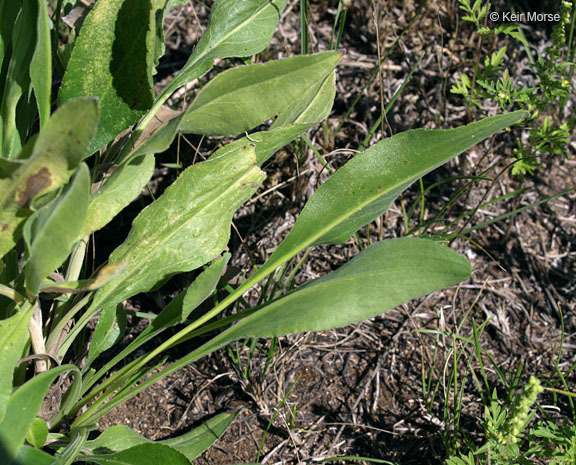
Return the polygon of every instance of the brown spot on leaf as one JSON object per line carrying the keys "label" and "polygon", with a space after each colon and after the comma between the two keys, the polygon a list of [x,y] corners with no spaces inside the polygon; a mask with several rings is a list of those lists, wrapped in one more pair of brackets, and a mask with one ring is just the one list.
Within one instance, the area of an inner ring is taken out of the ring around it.
{"label": "brown spot on leaf", "polygon": [[8,224],[3,224],[1,230],[3,232],[5,232],[8,228]]}
{"label": "brown spot on leaf", "polygon": [[52,185],[51,172],[47,167],[43,167],[36,173],[30,176],[26,181],[24,189],[19,191],[17,197],[17,204],[20,206],[26,205],[40,193]]}

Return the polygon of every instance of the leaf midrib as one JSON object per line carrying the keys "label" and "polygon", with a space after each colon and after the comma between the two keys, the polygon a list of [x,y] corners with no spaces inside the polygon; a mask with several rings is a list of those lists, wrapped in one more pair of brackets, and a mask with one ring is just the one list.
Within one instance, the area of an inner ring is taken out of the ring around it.
{"label": "leaf midrib", "polygon": [[[335,277],[328,279],[316,284],[312,284],[308,286],[302,287],[291,293],[283,296],[271,303],[267,308],[270,312],[270,309],[282,304],[287,301],[291,301],[302,295],[308,295],[323,289],[329,288],[334,285],[337,285],[369,277],[379,277],[385,274],[391,274],[410,271],[411,272],[414,268],[406,267],[392,269],[375,271],[371,270],[355,274],[351,276]],[[413,284],[415,285],[407,286],[396,285],[392,286],[384,284],[377,287],[388,288],[392,287],[395,288],[401,287],[408,288],[421,285],[418,283]],[[429,273],[436,270],[431,269],[425,269],[419,266],[418,270],[424,270]],[[455,275],[456,273],[449,273]]]}
{"label": "leaf midrib", "polygon": [[[258,166],[252,164],[245,173],[226,189],[224,190],[198,211],[203,211],[211,207],[214,203],[225,195],[238,184],[240,184],[247,177],[249,177],[251,171]],[[178,222],[174,223],[175,227],[169,228],[173,230],[169,233],[166,241],[163,242],[169,243],[173,236],[182,229],[183,225],[191,219],[183,220],[186,215],[185,214],[180,216]],[[118,282],[118,284],[107,293],[104,297],[100,299],[100,303],[104,301],[116,292],[121,283],[124,283],[132,275],[126,272],[130,271],[126,269],[124,273],[125,278]],[[143,255],[141,260],[137,261],[140,263],[144,262],[150,257],[154,257],[156,250],[151,247],[147,247],[147,253]],[[98,303],[97,305],[93,302],[91,306],[93,308],[99,307],[102,304]],[[196,212],[193,216],[199,215]],[[133,266],[132,270],[136,268]]]}
{"label": "leaf midrib", "polygon": [[[228,39],[231,36],[251,22],[266,9],[271,7],[275,7],[275,0],[272,0],[258,8],[255,13],[250,16],[244,21],[222,37],[221,39],[216,41],[212,47],[207,47],[205,54],[200,54],[199,58],[201,58],[209,55],[208,51],[212,51],[215,49]],[[196,60],[197,63],[200,60]]]}
{"label": "leaf midrib", "polygon": [[[236,87],[232,90],[220,94],[216,97],[200,104],[194,107],[194,102],[190,107],[188,116],[208,105],[214,104],[220,100],[232,94],[246,90],[251,88],[260,86],[263,82],[268,83],[273,83],[277,81],[282,80],[294,74],[298,74],[311,67],[317,66],[325,61],[332,56],[331,52],[323,52],[326,56],[325,60],[315,61],[308,65],[294,69],[272,78],[257,81],[253,80],[248,83],[248,84],[241,87]],[[301,91],[295,100],[305,93],[311,87],[307,87]],[[285,111],[283,110],[293,102],[287,102],[280,112]],[[327,75],[324,75],[322,81],[323,83]],[[225,72],[220,75],[221,77],[227,73]],[[229,71],[234,71],[234,69],[230,69]],[[275,64],[279,62],[271,62]],[[319,81],[315,81],[314,84],[318,82]],[[331,69],[328,74],[333,70]],[[260,66],[265,66],[265,64]]]}
{"label": "leaf midrib", "polygon": [[[230,37],[243,28],[261,14],[264,10],[272,5],[275,5],[274,0],[271,1],[263,5],[252,15],[247,18],[247,19],[217,40],[213,44],[208,46],[194,58],[194,60],[186,64],[175,79],[170,83],[169,87],[179,87],[179,80],[185,80],[184,75],[194,69],[199,63],[203,63],[207,59],[212,59],[216,58],[209,55]],[[173,81],[177,84],[172,84]],[[206,34],[209,30],[207,28]]]}
{"label": "leaf midrib", "polygon": [[[371,196],[351,211],[339,216],[333,221],[328,223],[323,227],[321,227],[311,234],[307,234],[307,240],[303,241],[300,246],[297,245],[298,250],[294,250],[294,246],[289,243],[290,235],[295,229],[294,227],[291,232],[285,240],[279,246],[276,251],[280,250],[284,244],[288,244],[289,249],[285,252],[278,256],[277,260],[270,260],[259,270],[258,275],[263,274],[265,276],[270,268],[275,268],[289,259],[303,249],[317,243],[315,242],[324,236],[333,229],[344,222],[365,207],[379,199],[391,194],[395,190],[399,188],[403,185],[412,183],[422,173],[426,173],[435,168],[433,167],[427,170],[422,170],[412,176],[406,180],[400,181],[375,195]],[[305,225],[306,227],[297,232],[300,234],[305,233],[310,231],[310,225]],[[291,240],[298,245],[298,238]],[[462,152],[456,154],[447,158],[450,159]],[[440,143],[435,142],[435,147]],[[442,163],[442,160],[437,163]]]}

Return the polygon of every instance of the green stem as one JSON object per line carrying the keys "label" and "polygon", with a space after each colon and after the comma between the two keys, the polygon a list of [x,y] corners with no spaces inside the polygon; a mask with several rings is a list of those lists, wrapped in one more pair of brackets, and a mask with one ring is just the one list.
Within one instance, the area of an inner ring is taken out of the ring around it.
{"label": "green stem", "polygon": [[[72,306],[72,307],[56,324],[56,325],[51,331],[47,341],[47,350],[51,353],[56,351],[63,356],[75,337],[77,332],[74,331],[78,325],[78,322],[70,333],[69,333],[60,347],[56,348],[55,344],[59,337],[59,335],[64,329],[67,323],[85,306],[92,296],[90,293]],[[61,351],[66,343],[66,349],[62,354]]]}
{"label": "green stem", "polygon": [[[210,347],[213,341],[208,342],[181,359],[166,367],[130,391],[117,393],[115,397],[106,404],[99,408],[97,412],[85,412],[75,421],[74,425],[86,425],[94,422],[117,406],[121,404],[156,382],[189,364],[208,353],[206,347]],[[149,360],[148,356],[144,355],[127,366],[107,380],[94,391],[84,398],[71,412],[71,416],[79,411],[81,407],[85,405],[103,391],[114,383],[118,386],[129,377],[139,370],[146,363],[144,359]],[[229,325],[234,322],[242,319],[258,311],[262,307],[258,306],[230,316],[219,321],[208,324],[199,329],[179,338],[170,346],[166,347],[166,350],[195,337],[205,334]],[[114,389],[110,389],[101,397],[106,398],[112,393]],[[219,346],[218,344],[211,349],[216,350]]]}
{"label": "green stem", "polygon": [[14,301],[18,306],[22,306],[26,301],[24,297],[15,290],[6,285],[0,284],[0,295],[2,295]]}

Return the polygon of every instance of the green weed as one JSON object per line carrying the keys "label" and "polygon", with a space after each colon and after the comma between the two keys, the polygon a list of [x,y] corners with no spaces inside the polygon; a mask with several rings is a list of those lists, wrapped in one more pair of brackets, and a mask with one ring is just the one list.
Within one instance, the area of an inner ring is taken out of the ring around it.
{"label": "green weed", "polygon": [[[515,151],[512,174],[522,176],[533,173],[540,165],[539,159],[545,154],[568,156],[567,146],[576,121],[573,117],[568,118],[564,117],[564,108],[570,91],[573,72],[573,64],[571,60],[573,52],[574,6],[571,1],[561,1],[559,9],[560,21],[554,26],[552,35],[553,43],[546,51],[546,55],[534,58],[529,44],[519,26],[514,24],[506,24],[490,27],[487,22],[489,12],[492,7],[490,3],[477,0],[472,4],[470,0],[459,0],[460,8],[464,13],[461,19],[474,25],[478,34],[477,46],[474,52],[474,63],[472,77],[465,73],[460,74],[451,90],[452,93],[462,95],[465,99],[470,113],[472,108],[480,108],[487,102],[496,104],[503,110],[515,107],[530,111],[531,127],[528,128],[529,140],[527,144],[518,139],[518,145]],[[508,47],[503,47],[483,57],[483,46],[490,37],[495,37],[505,35],[520,42],[529,58],[532,71],[537,83],[536,87],[530,88],[516,84],[521,77],[512,76],[506,65]]]}

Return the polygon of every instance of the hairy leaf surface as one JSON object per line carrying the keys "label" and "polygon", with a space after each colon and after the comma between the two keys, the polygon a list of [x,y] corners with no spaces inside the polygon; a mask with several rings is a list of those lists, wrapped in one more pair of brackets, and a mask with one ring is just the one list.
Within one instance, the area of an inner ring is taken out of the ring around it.
{"label": "hairy leaf surface", "polygon": [[159,98],[170,95],[181,86],[199,77],[209,69],[216,58],[239,57],[246,57],[260,52],[268,45],[285,5],[288,0],[218,0],[212,5],[210,20],[206,30],[185,66],[161,94]]}
{"label": "hairy leaf surface", "polygon": [[13,247],[22,234],[22,224],[31,215],[30,204],[39,196],[58,189],[65,184],[81,162],[89,142],[94,134],[98,120],[98,110],[96,100],[83,98],[71,101],[59,108],[52,116],[41,131],[37,138],[32,139],[21,151],[26,154],[23,161],[13,165],[3,173],[0,168],[0,257]]}
{"label": "hairy leaf surface", "polygon": [[150,0],[99,0],[86,18],[74,47],[59,93],[60,104],[76,97],[85,96],[95,96],[99,98],[101,113],[101,118],[98,130],[87,152],[89,154],[111,141],[120,133],[138,120],[152,105],[154,98],[152,82],[152,76],[157,34],[154,11]]}
{"label": "hairy leaf surface", "polygon": [[[275,116],[284,112],[288,113],[288,120],[297,119],[305,110],[315,95],[325,95],[318,92],[341,58],[341,54],[334,52],[326,52],[315,55],[298,56],[268,63],[251,65],[235,68],[224,72],[208,83],[185,112],[180,125],[180,131],[199,134],[227,136],[241,133],[249,130]],[[324,113],[327,99],[323,100],[320,113]],[[317,120],[317,115],[310,115],[310,119]]]}
{"label": "hairy leaf surface", "polygon": [[64,192],[50,203],[44,206],[31,216],[24,228],[24,237],[27,248],[26,259],[24,267],[27,291],[33,294],[37,293],[41,283],[48,275],[62,264],[69,254],[80,233],[86,214],[90,192],[90,174],[87,165],[82,163]]}
{"label": "hairy leaf surface", "polygon": [[142,211],[135,220],[127,240],[110,255],[110,263],[124,263],[124,270],[120,277],[102,287],[97,293],[91,308],[96,309],[105,305],[119,302],[137,293],[151,290],[173,274],[192,270],[208,262],[223,250],[228,241],[232,216],[238,207],[252,195],[263,179],[263,175],[256,165],[253,147],[248,146],[230,156],[211,160],[194,165],[183,172],[161,197]]}

